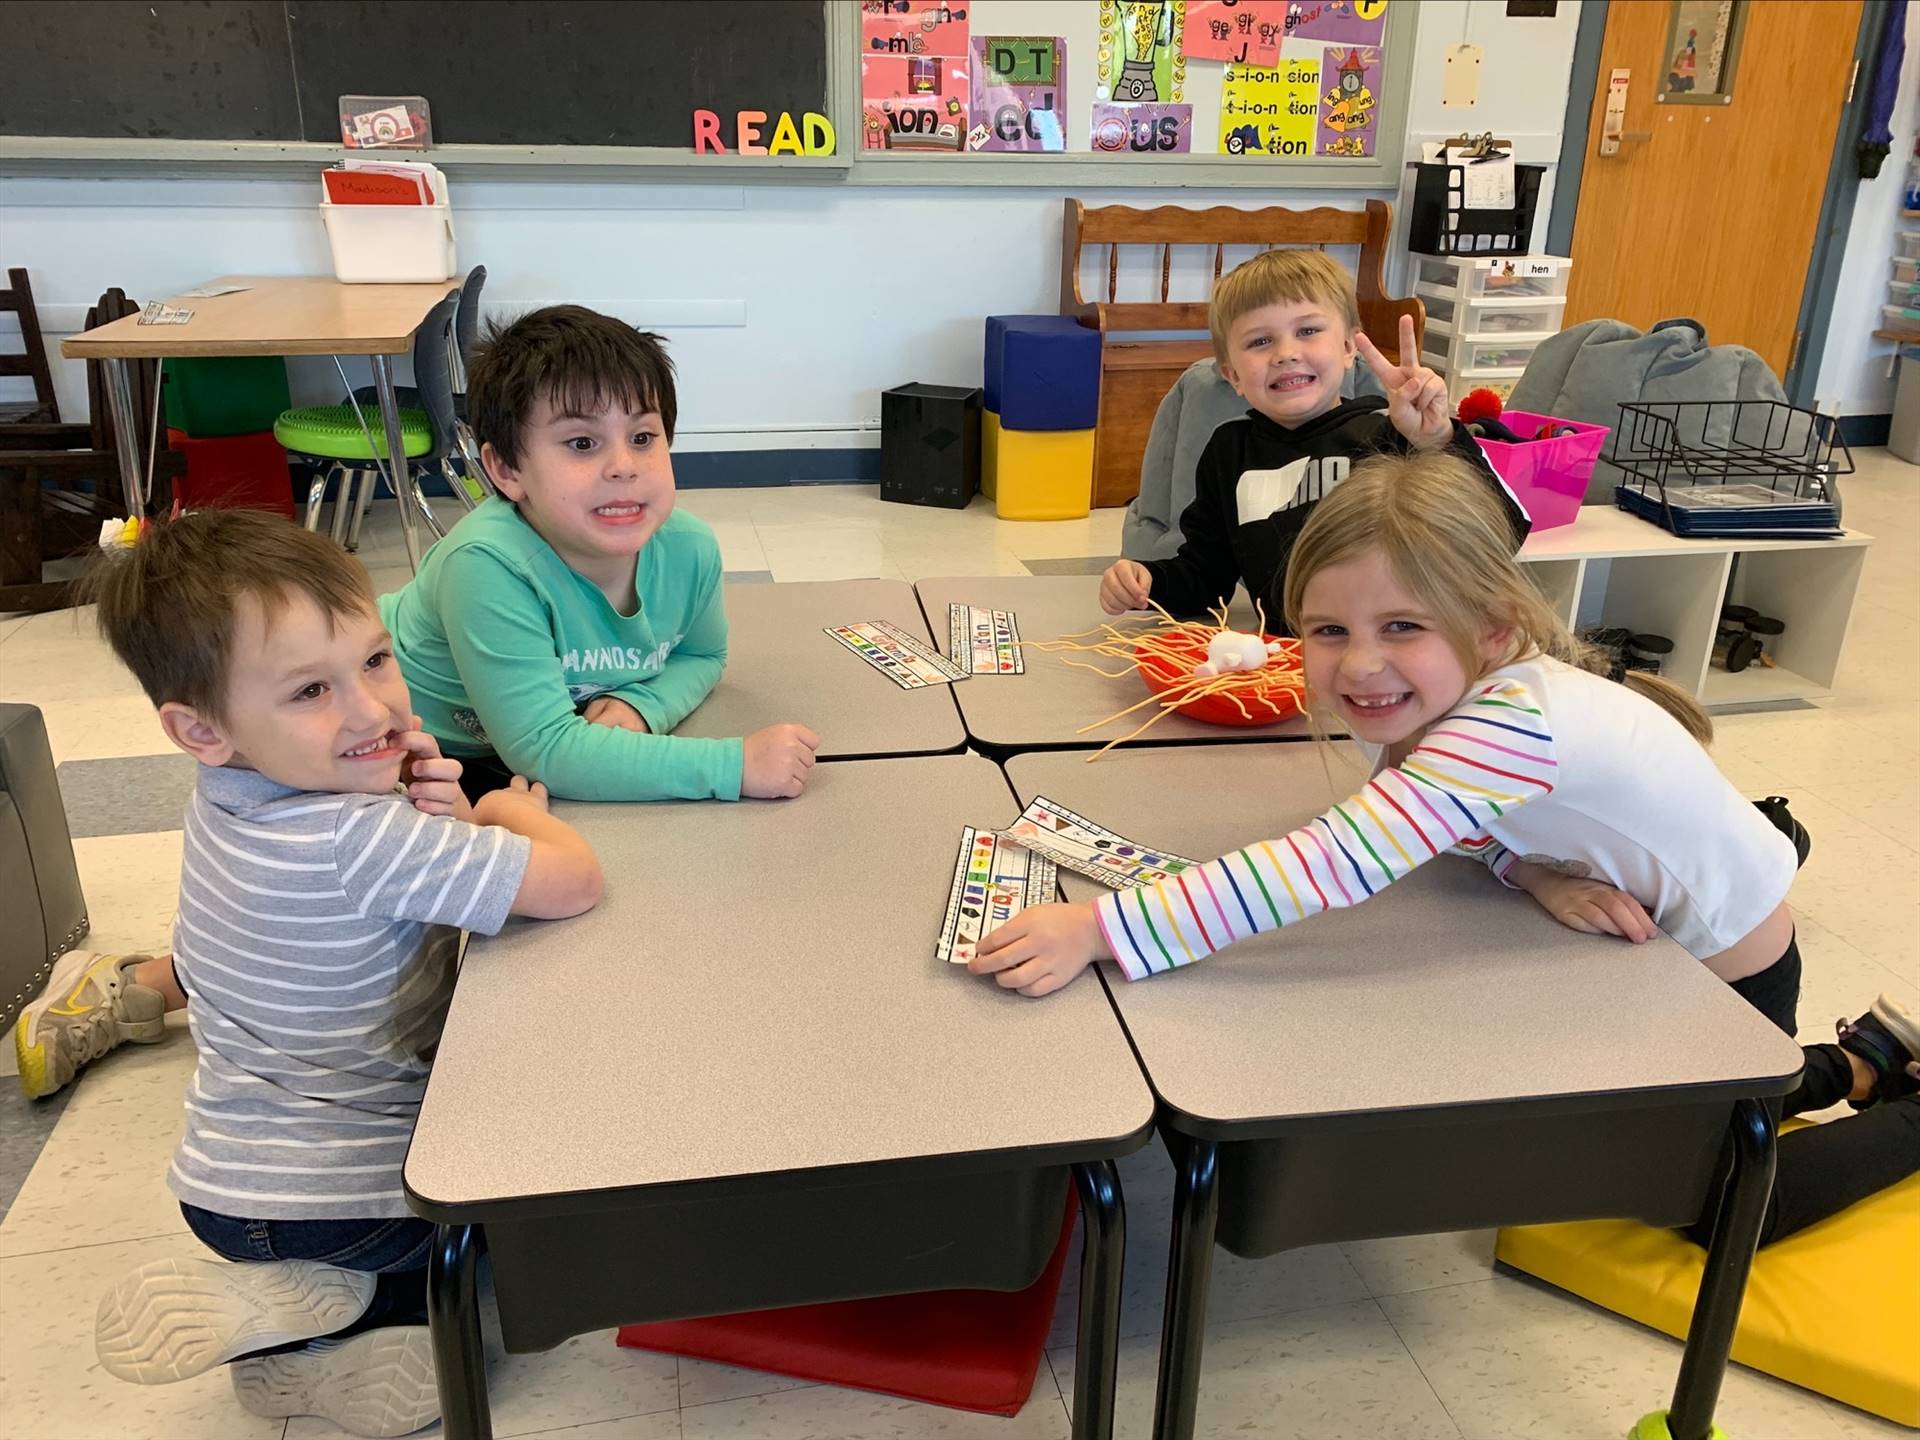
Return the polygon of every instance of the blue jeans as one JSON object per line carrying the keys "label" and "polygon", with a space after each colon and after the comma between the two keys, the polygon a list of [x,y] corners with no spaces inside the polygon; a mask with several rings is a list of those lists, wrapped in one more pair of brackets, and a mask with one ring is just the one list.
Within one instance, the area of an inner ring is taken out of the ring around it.
{"label": "blue jeans", "polygon": [[366,1314],[338,1334],[345,1336],[377,1327],[426,1323],[426,1269],[435,1226],[420,1218],[317,1220],[269,1220],[236,1218],[212,1212],[183,1202],[180,1209],[192,1233],[213,1251],[229,1260],[254,1263],[287,1260],[316,1261],[378,1276],[375,1295]]}

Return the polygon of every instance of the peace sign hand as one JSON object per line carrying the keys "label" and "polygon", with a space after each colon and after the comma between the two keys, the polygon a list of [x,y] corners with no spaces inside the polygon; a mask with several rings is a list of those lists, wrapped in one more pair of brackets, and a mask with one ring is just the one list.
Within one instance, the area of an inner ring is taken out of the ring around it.
{"label": "peace sign hand", "polygon": [[1365,333],[1356,335],[1356,345],[1375,377],[1380,381],[1387,397],[1390,421],[1416,450],[1441,449],[1452,437],[1452,419],[1445,381],[1434,371],[1420,364],[1412,316],[1402,315],[1399,328],[1401,362],[1394,366]]}

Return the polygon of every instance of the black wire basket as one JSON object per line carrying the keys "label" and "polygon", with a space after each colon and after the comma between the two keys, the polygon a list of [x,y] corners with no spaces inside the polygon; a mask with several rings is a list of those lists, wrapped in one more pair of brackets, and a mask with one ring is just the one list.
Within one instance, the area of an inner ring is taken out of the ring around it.
{"label": "black wire basket", "polygon": [[1840,434],[1837,418],[1775,400],[1622,403],[1609,461],[1623,473],[1615,492],[1618,507],[1688,538],[1835,538],[1842,533],[1838,477],[1854,473],[1852,456]]}

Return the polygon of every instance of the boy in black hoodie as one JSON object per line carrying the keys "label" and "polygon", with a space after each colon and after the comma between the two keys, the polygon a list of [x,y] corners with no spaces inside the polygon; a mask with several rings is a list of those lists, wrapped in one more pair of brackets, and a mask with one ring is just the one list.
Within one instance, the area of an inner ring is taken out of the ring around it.
{"label": "boy in black hoodie", "polygon": [[[1100,603],[1109,615],[1155,603],[1178,616],[1193,616],[1230,601],[1237,581],[1261,607],[1270,632],[1279,632],[1286,558],[1313,505],[1344,478],[1353,459],[1378,451],[1453,448],[1481,471],[1507,504],[1517,548],[1529,530],[1530,520],[1492,470],[1475,440],[1451,414],[1444,379],[1420,364],[1411,316],[1400,321],[1400,364],[1392,364],[1359,329],[1354,280],[1335,260],[1316,250],[1271,250],[1243,263],[1216,285],[1210,305],[1210,327],[1221,374],[1252,407],[1246,417],[1219,425],[1198,462],[1195,498],[1179,518],[1184,544],[1170,559],[1141,562],[1122,559],[1104,572]],[[1367,361],[1386,394],[1341,401],[1341,385],[1357,353]]]}

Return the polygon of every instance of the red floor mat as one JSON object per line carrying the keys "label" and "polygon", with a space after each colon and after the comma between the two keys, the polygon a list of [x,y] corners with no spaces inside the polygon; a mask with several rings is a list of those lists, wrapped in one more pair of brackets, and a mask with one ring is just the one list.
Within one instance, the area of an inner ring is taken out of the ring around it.
{"label": "red floor mat", "polygon": [[1078,1200],[1070,1191],[1059,1241],[1040,1279],[1019,1293],[957,1290],[839,1302],[690,1320],[621,1327],[617,1336],[619,1345],[693,1357],[807,1380],[873,1391],[953,1408],[1011,1416],[1019,1411],[1030,1395],[1041,1359],[1078,1213]]}

